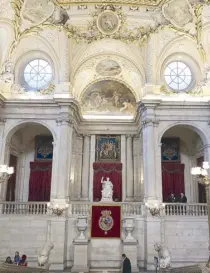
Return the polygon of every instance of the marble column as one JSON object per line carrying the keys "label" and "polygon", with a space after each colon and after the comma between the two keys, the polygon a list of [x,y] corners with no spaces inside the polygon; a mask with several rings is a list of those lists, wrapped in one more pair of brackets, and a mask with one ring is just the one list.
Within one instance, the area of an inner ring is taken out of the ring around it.
{"label": "marble column", "polygon": [[122,171],[122,201],[124,202],[126,199],[126,175],[127,171],[126,164],[126,139],[125,135],[121,135],[121,155]]}
{"label": "marble column", "polygon": [[[8,165],[9,164],[10,152],[10,143],[8,142],[2,142],[2,148],[3,152],[1,158],[1,163],[2,161],[1,165],[2,164]],[[0,199],[1,201],[5,201],[6,197],[7,183],[7,179],[5,182],[1,183],[0,184]]]}
{"label": "marble column", "polygon": [[155,141],[155,137],[154,128],[157,124],[156,120],[150,119],[146,119],[142,122],[143,130],[143,160],[144,168],[143,166],[144,172],[144,198],[146,201],[149,200],[157,200],[158,198],[156,192],[156,152]]}
{"label": "marble column", "polygon": [[15,196],[15,200],[18,202],[23,202],[23,198],[24,184],[25,164],[25,150],[23,149],[21,149],[18,158],[17,170],[16,179],[16,183]]}
{"label": "marble column", "polygon": [[75,175],[76,187],[77,199],[81,199],[81,195],[82,195],[81,191],[82,187],[82,178],[83,158],[83,137],[79,135],[78,134],[76,138],[77,148],[76,162],[75,167]]}
{"label": "marble column", "polygon": [[133,138],[131,135],[127,135],[129,136],[126,136],[126,147],[127,157],[126,166],[127,172],[126,195],[126,200],[129,201],[133,201],[134,199],[134,178],[133,157]]}
{"label": "marble column", "polygon": [[72,120],[68,117],[60,117],[62,118],[58,118],[57,122],[58,128],[58,137],[56,147],[57,147],[56,156],[60,158],[53,158],[55,159],[57,164],[55,164],[52,173],[56,172],[58,173],[57,177],[57,181],[53,180],[53,183],[56,183],[56,194],[55,198],[58,199],[64,200],[67,198],[69,191],[69,184],[71,165],[72,150],[73,132],[73,124]]}
{"label": "marble column", "polygon": [[137,135],[134,137],[133,146],[133,160],[134,178],[134,200],[137,201],[141,201],[141,155],[140,153],[141,149],[140,145],[141,145],[140,141],[140,137],[141,136]]}
{"label": "marble column", "polygon": [[93,164],[95,161],[95,151],[96,139],[95,135],[91,135],[90,144],[90,156],[89,173],[89,200],[92,201],[93,201],[93,174],[94,176],[93,168]]}
{"label": "marble column", "polygon": [[90,136],[88,135],[84,135],[83,140],[83,159],[82,176],[82,188],[81,199],[84,200],[88,200],[89,180],[90,162]]}

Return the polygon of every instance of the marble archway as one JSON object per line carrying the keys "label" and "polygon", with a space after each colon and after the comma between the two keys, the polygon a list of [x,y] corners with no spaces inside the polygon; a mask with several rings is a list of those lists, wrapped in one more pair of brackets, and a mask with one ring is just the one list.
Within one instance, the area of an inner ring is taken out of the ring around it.
{"label": "marble archway", "polygon": [[198,165],[198,159],[204,156],[204,143],[202,138],[202,134],[199,134],[199,130],[191,126],[183,125],[175,125],[166,130],[162,136],[161,141],[161,152],[162,174],[163,201],[167,202],[171,198],[168,196],[171,192],[175,194],[175,201],[178,202],[180,201],[180,196],[181,192],[185,193],[188,201],[194,203],[199,201],[199,197],[201,189],[198,186],[197,182],[195,182],[191,174],[191,167]]}

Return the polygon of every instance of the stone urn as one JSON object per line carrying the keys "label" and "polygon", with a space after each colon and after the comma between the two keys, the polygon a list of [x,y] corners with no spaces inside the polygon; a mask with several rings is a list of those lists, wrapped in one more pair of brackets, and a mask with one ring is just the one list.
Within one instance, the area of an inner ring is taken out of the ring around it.
{"label": "stone urn", "polygon": [[130,216],[132,217],[127,216],[129,217],[125,217],[123,220],[124,223],[123,226],[124,227],[127,234],[126,239],[125,237],[125,241],[131,241],[133,242],[137,240],[132,236],[132,233],[135,227],[135,221],[134,217]]}
{"label": "stone urn", "polygon": [[78,241],[82,241],[87,240],[87,239],[84,233],[86,230],[88,226],[88,217],[86,216],[78,216],[77,218],[77,222],[76,224],[77,228],[80,233],[76,240]]}

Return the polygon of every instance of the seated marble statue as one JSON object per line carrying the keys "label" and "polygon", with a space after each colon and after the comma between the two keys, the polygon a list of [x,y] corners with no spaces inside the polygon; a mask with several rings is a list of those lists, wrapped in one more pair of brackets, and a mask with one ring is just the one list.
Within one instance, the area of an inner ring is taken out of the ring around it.
{"label": "seated marble statue", "polygon": [[159,252],[158,253],[159,262],[159,266],[161,269],[165,269],[170,267],[171,265],[171,255],[167,247],[162,245],[163,244],[157,243],[154,246],[155,251]]}
{"label": "seated marble statue", "polygon": [[102,197],[101,201],[113,201],[113,185],[108,176],[106,180],[105,181],[103,176],[101,180],[102,186]]}

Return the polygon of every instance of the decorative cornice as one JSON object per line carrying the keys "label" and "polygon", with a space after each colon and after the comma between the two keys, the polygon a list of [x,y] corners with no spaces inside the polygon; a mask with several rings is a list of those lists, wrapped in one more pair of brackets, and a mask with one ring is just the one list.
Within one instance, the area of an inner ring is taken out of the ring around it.
{"label": "decorative cornice", "polygon": [[161,3],[166,2],[166,0],[162,1],[164,0],[103,0],[99,1],[95,0],[57,0],[57,3],[60,5],[71,5],[80,4],[78,5],[87,4],[107,4],[120,5],[139,6],[157,6]]}
{"label": "decorative cornice", "polygon": [[142,120],[141,124],[142,122],[142,127],[144,128],[150,126],[154,126],[155,127],[159,125],[159,120],[152,118],[150,119],[146,119]]}

